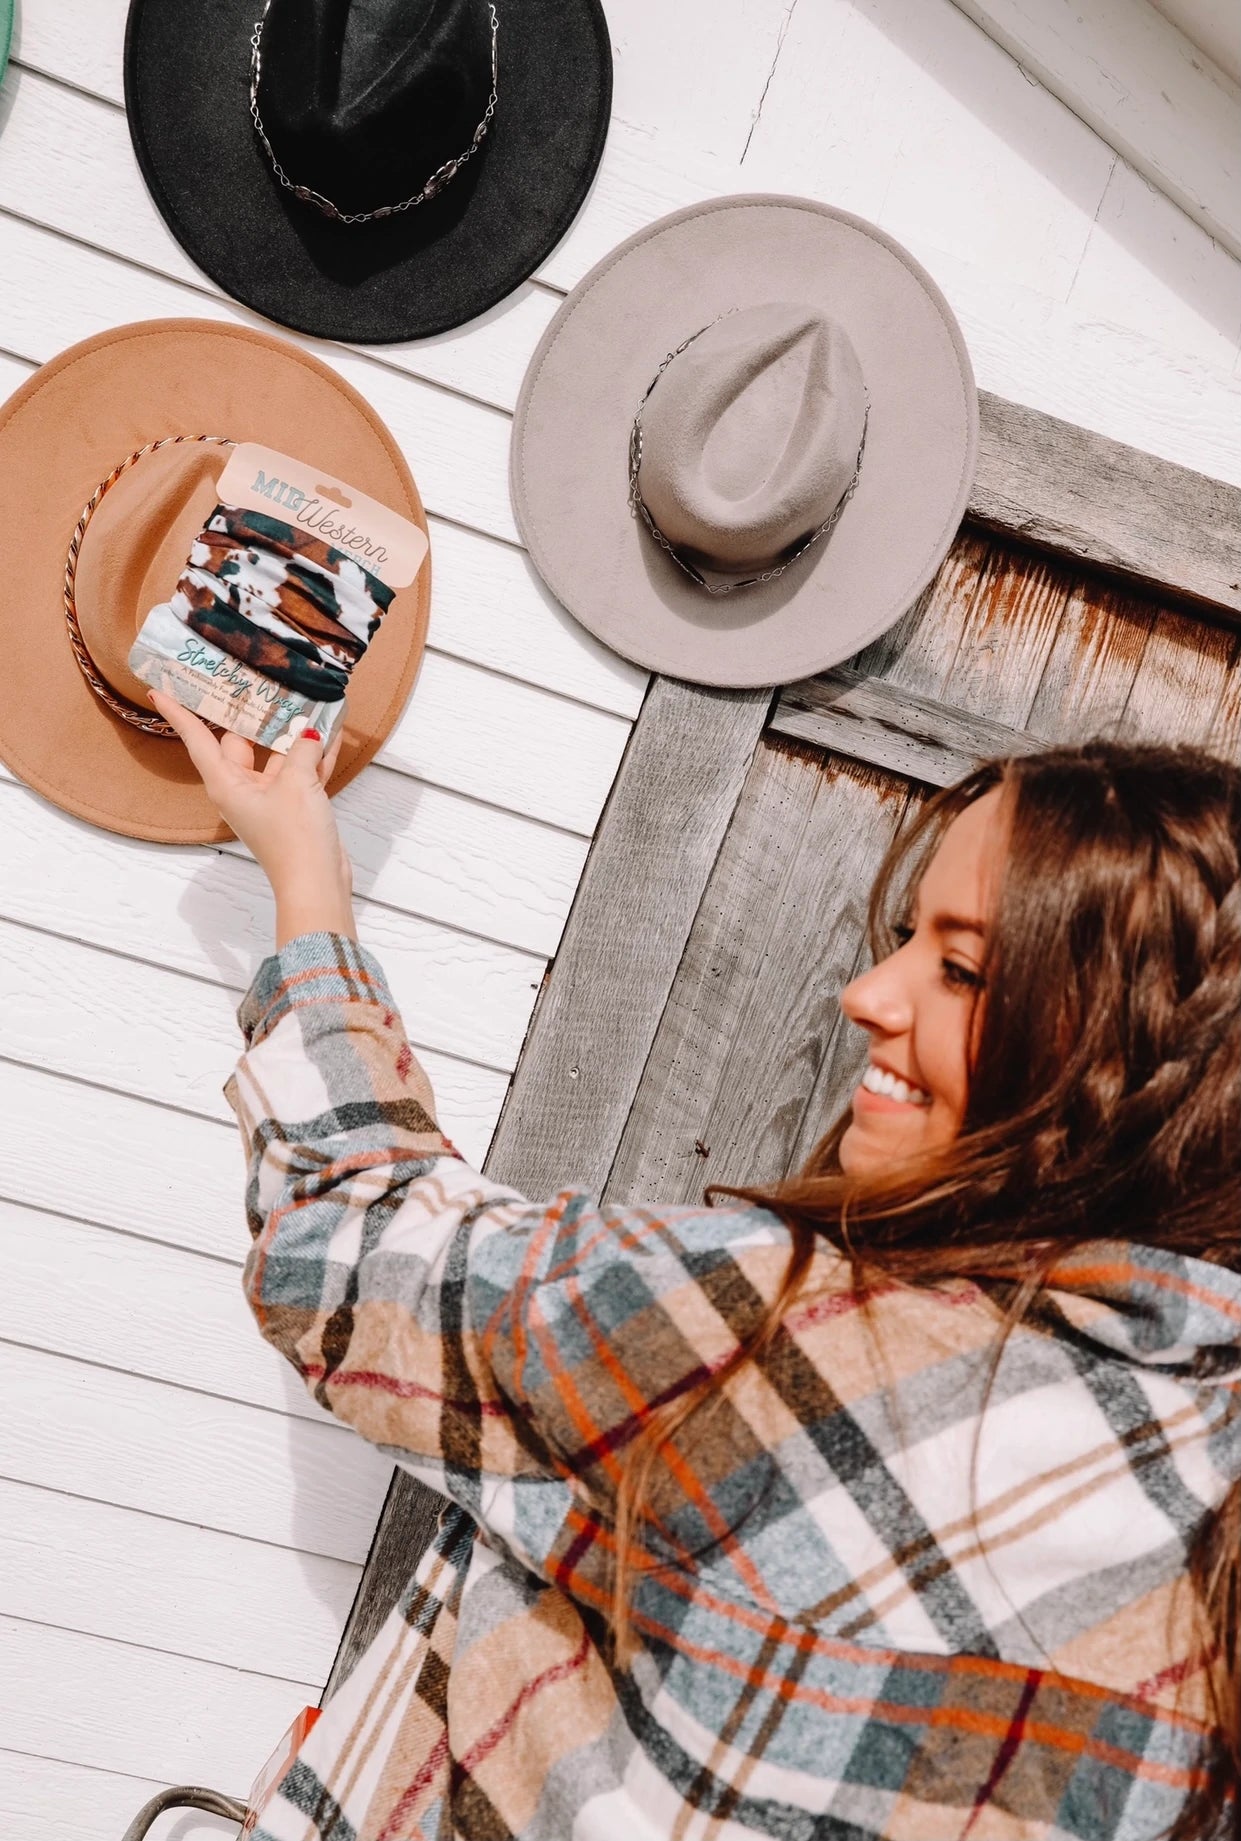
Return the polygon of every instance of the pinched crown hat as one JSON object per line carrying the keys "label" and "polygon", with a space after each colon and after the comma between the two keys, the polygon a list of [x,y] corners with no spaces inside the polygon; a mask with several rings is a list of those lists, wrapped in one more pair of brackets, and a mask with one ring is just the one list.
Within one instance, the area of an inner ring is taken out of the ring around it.
{"label": "pinched crown hat", "polygon": [[136,156],[155,203],[186,252],[232,296],[276,321],[317,336],[372,343],[419,338],[461,324],[494,305],[534,271],[568,229],[586,194],[602,153],[611,105],[611,48],[600,0],[212,0],[206,28],[202,0],[130,0],[125,53],[125,103]]}
{"label": "pinched crown hat", "polygon": [[[332,370],[285,340],[225,323],[173,320],[124,325],[72,347],[40,369],[0,409],[0,497],[16,536],[0,555],[0,619],[4,624],[4,671],[0,673],[0,756],[24,781],[65,810],[112,831],[162,842],[213,842],[229,837],[181,743],[156,715],[128,662],[135,635],[151,608],[167,599],[217,498],[217,482],[233,442],[255,441],[319,467],[426,529],[418,491],[394,439],[365,400]],[[396,593],[375,639],[349,678],[341,752],[330,790],[339,791],[372,758],[402,713],[423,651],[429,606],[430,568],[426,561],[412,586]]]}
{"label": "pinched crown hat", "polygon": [[565,300],[535,353],[519,398],[511,454],[511,481],[517,521],[540,574],[572,614],[625,657],[670,675],[720,686],[774,685],[814,674],[849,657],[899,619],[938,568],[959,526],[973,478],[978,426],[976,391],[961,332],[936,285],[902,247],[868,223],[812,201],[773,195],[721,198],[664,218],[613,251]]}

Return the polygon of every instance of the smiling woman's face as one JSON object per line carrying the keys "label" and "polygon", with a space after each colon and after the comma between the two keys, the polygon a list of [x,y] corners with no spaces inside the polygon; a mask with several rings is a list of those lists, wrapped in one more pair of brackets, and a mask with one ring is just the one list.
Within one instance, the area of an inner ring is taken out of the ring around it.
{"label": "smiling woman's face", "polygon": [[982,1002],[981,968],[986,929],[994,911],[1005,847],[1005,826],[1000,792],[996,788],[969,806],[948,826],[920,881],[907,925],[898,931],[898,949],[847,986],[840,1000],[846,1016],[870,1035],[870,1062],[853,1099],[852,1118],[840,1144],[840,1162],[845,1173],[863,1178],[884,1173],[899,1161],[948,1144],[960,1130],[967,1105],[970,1051]]}

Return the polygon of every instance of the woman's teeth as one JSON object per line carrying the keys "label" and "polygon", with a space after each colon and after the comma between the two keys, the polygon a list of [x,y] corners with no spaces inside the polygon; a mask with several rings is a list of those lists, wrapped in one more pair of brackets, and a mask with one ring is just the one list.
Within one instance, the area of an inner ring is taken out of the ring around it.
{"label": "woman's teeth", "polygon": [[864,1073],[861,1084],[868,1091],[886,1096],[904,1104],[927,1107],[931,1104],[931,1095],[925,1090],[909,1083],[871,1063]]}

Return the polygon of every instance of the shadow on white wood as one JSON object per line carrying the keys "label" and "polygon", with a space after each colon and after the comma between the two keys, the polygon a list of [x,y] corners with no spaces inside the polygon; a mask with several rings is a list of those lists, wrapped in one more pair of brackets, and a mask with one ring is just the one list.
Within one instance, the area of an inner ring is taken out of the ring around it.
{"label": "shadow on white wood", "polygon": [[[0,1749],[0,1831],[27,1841],[117,1841],[144,1803],[167,1785],[139,1776],[124,1776],[114,1771],[98,1770],[57,1757],[41,1758]],[[157,1821],[150,1834],[150,1841],[236,1841],[236,1826],[197,1812],[171,1811]]]}
{"label": "shadow on white wood", "polygon": [[194,1372],[187,1362],[187,1385],[177,1387],[41,1350],[0,1343],[0,1380],[5,1388],[6,1413],[0,1425],[0,1477],[331,1559],[359,1564],[365,1559],[392,1465],[343,1426],[319,1424],[193,1390]]}
{"label": "shadow on white wood", "polygon": [[0,1614],[295,1681],[318,1682],[328,1670],[359,1576],[357,1566],[139,1512],[10,1481],[0,1481]]}

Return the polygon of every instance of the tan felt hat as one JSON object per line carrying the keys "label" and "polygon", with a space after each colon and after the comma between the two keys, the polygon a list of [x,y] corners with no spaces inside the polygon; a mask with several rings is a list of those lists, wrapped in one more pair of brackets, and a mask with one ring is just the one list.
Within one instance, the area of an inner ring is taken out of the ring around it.
{"label": "tan felt hat", "polygon": [[808,199],[754,194],[721,198],[662,218],[612,252],[568,296],[545,333],[526,375],[516,412],[510,475],[517,522],[537,569],[566,608],[612,648],[649,669],[712,686],[753,687],[792,682],[846,660],[897,621],[940,566],[965,512],[976,459],[979,410],[962,332],[935,284],[906,251],[871,224]]}
{"label": "tan felt hat", "polygon": [[[217,501],[216,484],[233,442],[255,441],[312,463],[426,528],[418,489],[391,434],[363,398],[334,372],[287,341],[248,329],[195,320],[157,320],[119,327],[61,352],[0,407],[0,495],[11,534],[0,560],[0,615],[6,668],[0,674],[0,756],[17,775],[62,809],[114,832],[162,842],[216,842],[228,838],[179,740],[166,734],[126,662],[135,634],[151,607],[168,597],[205,517]],[[426,560],[413,586],[397,593],[375,639],[350,679],[342,750],[330,790],[338,791],[372,758],[397,721],[410,693],[426,638],[431,570]],[[80,638],[76,646],[67,612],[75,612]]]}

